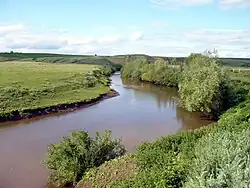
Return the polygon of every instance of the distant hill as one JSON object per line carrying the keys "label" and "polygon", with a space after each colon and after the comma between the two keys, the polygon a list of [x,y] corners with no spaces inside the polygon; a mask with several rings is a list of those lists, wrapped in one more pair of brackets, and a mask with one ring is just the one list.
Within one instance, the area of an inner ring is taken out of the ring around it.
{"label": "distant hill", "polygon": [[111,65],[111,66],[119,68],[121,66],[118,64],[116,64],[110,61],[108,58],[104,57],[95,56],[87,55],[80,55],[60,54],[40,53],[19,53],[13,52],[15,53],[0,53],[0,61],[18,61],[16,60],[25,61],[34,61],[39,62],[56,63],[67,64],[65,63],[84,64],[104,65]]}
{"label": "distant hill", "polygon": [[9,59],[13,58],[18,59],[34,58],[49,57],[93,57],[95,56],[85,55],[76,55],[64,54],[60,54],[44,53],[25,53],[11,52],[13,53],[2,52],[1,54],[0,52],[0,57],[9,58]]}
{"label": "distant hill", "polygon": [[[128,54],[124,55],[106,56],[84,55],[59,54],[41,53],[18,53],[14,52],[12,53],[0,53],[0,61],[22,60],[25,61],[39,61],[51,63],[66,63],[89,64],[100,64],[104,65],[115,64],[123,64],[124,62],[133,60],[138,59],[145,59],[151,62],[153,62],[158,59],[162,59],[168,62],[170,58],[176,58],[176,61],[180,63],[184,61],[185,57],[175,57],[155,56],[151,56],[143,54]],[[250,67],[250,58],[221,58],[223,62],[223,64],[227,66],[238,67]]]}

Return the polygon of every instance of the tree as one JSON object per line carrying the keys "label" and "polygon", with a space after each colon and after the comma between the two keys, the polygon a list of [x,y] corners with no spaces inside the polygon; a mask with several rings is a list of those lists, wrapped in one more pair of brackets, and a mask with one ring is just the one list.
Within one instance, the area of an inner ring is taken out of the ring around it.
{"label": "tree", "polygon": [[175,57],[169,57],[168,59],[170,60],[168,60],[170,65],[176,65],[177,63],[177,61]]}
{"label": "tree", "polygon": [[186,110],[191,111],[200,111],[206,114],[212,114],[212,116],[218,116],[224,109],[225,100],[228,90],[227,80],[228,78],[226,74],[218,63],[219,61],[217,57],[209,55],[205,53],[206,54],[192,54],[186,59],[186,63],[184,67],[184,70],[182,74],[182,78],[179,84],[179,90],[181,103]]}
{"label": "tree", "polygon": [[76,131],[71,133],[68,137],[63,137],[63,140],[60,142],[55,144],[51,144],[48,150],[48,155],[45,163],[49,170],[50,175],[49,177],[50,182],[59,185],[64,185],[68,183],[72,183],[75,184],[81,179],[85,172],[91,168],[99,166],[105,162],[125,154],[125,148],[120,144],[120,140],[114,139],[111,138],[111,131],[106,131],[102,137],[98,132],[95,137],[90,137],[89,133],[85,131]]}

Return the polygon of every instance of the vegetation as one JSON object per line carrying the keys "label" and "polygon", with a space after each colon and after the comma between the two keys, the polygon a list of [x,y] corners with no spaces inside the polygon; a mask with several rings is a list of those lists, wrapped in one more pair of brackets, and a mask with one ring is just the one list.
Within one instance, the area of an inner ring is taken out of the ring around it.
{"label": "vegetation", "polygon": [[[194,87],[205,90],[199,94],[207,95],[207,88],[214,89],[215,93],[221,92],[221,87],[224,83],[224,91],[228,91],[223,96],[228,97],[222,100],[227,101],[230,97],[232,106],[242,101],[247,100],[230,109],[220,117],[219,121],[215,124],[192,131],[184,132],[160,138],[155,141],[150,143],[146,142],[138,147],[134,157],[136,164],[133,171],[130,168],[129,172],[133,172],[130,176],[123,180],[117,179],[114,174],[110,183],[100,187],[128,188],[132,187],[135,188],[146,187],[173,188],[182,187],[186,188],[195,187],[250,187],[249,175],[250,171],[249,167],[250,145],[249,139],[250,133],[250,101],[248,96],[249,92],[249,81],[248,72],[243,73],[229,72],[232,82],[228,83],[228,78],[220,64],[220,60],[202,55],[193,54],[187,61],[180,79],[180,84],[185,81],[184,75],[189,73],[190,84],[198,84]],[[139,62],[137,60],[134,65],[126,63],[122,71],[124,76],[132,78],[137,78],[143,74],[143,67],[148,66],[155,66],[143,61]],[[245,79],[240,79],[236,80],[237,77],[232,77],[233,74],[240,74]],[[92,178],[92,185],[103,185],[98,183],[97,179]],[[83,179],[79,187],[83,187],[88,180]],[[102,173],[103,179],[110,176],[106,173]],[[200,80],[204,82],[207,79],[211,80],[204,85]],[[101,170],[97,169],[94,174],[100,174]],[[196,82],[192,79],[191,75],[197,79]],[[106,169],[111,168],[111,161]],[[134,71],[135,68],[141,71]],[[196,100],[200,97],[196,95]],[[212,84],[213,80],[217,80]]]}
{"label": "vegetation", "polygon": [[[157,60],[157,59],[161,59],[169,63],[169,64],[180,65],[184,63],[186,59],[186,57],[173,57],[155,56],[150,56],[143,54],[130,54],[128,55],[124,55],[110,56],[106,57],[112,62],[119,64],[123,64],[129,61],[130,62],[138,59],[142,59],[142,58],[150,62],[153,62]],[[224,66],[235,67],[239,67],[243,68],[246,67],[250,67],[250,59],[248,58],[219,58],[219,59]]]}
{"label": "vegetation", "polygon": [[[119,180],[115,172],[111,178],[113,180],[101,187],[124,188],[137,188],[144,187],[153,188],[157,187],[162,188],[176,188],[182,187],[186,188],[195,187],[249,187],[250,183],[249,178],[249,166],[250,144],[249,140],[250,132],[250,101],[246,101],[224,113],[218,122],[213,125],[192,131],[184,132],[160,138],[152,143],[145,143],[139,146],[134,157],[136,165],[128,171],[124,170],[124,174],[132,172],[124,181],[123,177]],[[98,168],[94,174],[101,174],[103,179],[110,177],[109,173],[103,171]],[[99,183],[100,179],[96,176],[91,176],[92,185],[104,185]],[[79,188],[95,186],[83,186],[90,182],[84,177],[78,187]],[[111,162],[106,164],[105,169],[114,169]],[[134,164],[133,161],[128,164]]]}
{"label": "vegetation", "polygon": [[26,59],[29,58],[36,58],[53,57],[92,57],[94,56],[82,55],[77,55],[63,54],[59,54],[43,53],[25,53],[15,52],[11,51],[10,53],[6,52],[4,52],[0,53],[0,55],[1,57],[12,58]]}
{"label": "vegetation", "polygon": [[126,149],[120,144],[120,140],[114,139],[111,138],[111,132],[107,130],[103,136],[98,133],[96,133],[95,137],[90,137],[87,131],[77,131],[71,133],[68,137],[64,137],[62,142],[57,143],[50,146],[48,150],[48,156],[45,162],[50,171],[50,175],[49,178],[51,182],[57,185],[62,185],[70,183],[74,184],[80,180],[87,170],[91,168],[99,166],[105,162],[120,156],[124,155]]}
{"label": "vegetation", "polygon": [[[192,54],[187,59],[154,57],[141,55],[106,57],[93,56],[89,57],[81,56],[63,56],[54,54],[46,56],[30,54],[23,58],[20,54],[17,58],[23,61],[0,62],[0,119],[9,118],[19,113],[26,116],[30,109],[40,109],[45,106],[72,103],[79,101],[88,101],[110,90],[108,86],[110,81],[106,76],[120,66],[113,68],[114,57],[118,61],[127,61],[122,68],[122,76],[169,86],[179,87],[181,103],[187,109],[191,111],[201,111],[218,116],[231,106],[235,106],[220,116],[219,121],[215,124],[192,131],[184,132],[160,138],[153,142],[146,142],[140,145],[134,155],[124,155],[126,150],[119,140],[111,138],[111,132],[107,132],[101,136],[98,132],[93,138],[85,131],[75,131],[58,143],[50,145],[45,163],[50,171],[50,182],[59,185],[70,183],[76,184],[78,182],[77,188],[105,187],[124,188],[157,187],[161,188],[232,187],[249,187],[250,160],[250,100],[249,96],[250,86],[250,71],[246,68],[248,64],[248,59],[237,59],[238,63],[234,68],[221,66],[227,61],[227,65],[231,65],[234,59],[220,59],[209,54]],[[0,54],[3,61],[18,55],[13,52],[4,55]],[[27,62],[32,59],[38,62]],[[77,65],[86,63],[91,65]]]}
{"label": "vegetation", "polygon": [[166,62],[163,60],[156,60],[153,64],[148,61],[144,59],[139,59],[134,61],[125,63],[122,69],[121,68],[122,75],[123,77],[142,80],[142,81],[146,81],[151,82],[157,84],[169,86],[173,86],[177,87],[179,80],[181,71],[179,67],[175,67],[171,66]]}
{"label": "vegetation", "polygon": [[4,62],[0,63],[0,119],[3,120],[10,120],[16,116],[29,117],[31,111],[38,109],[40,112],[42,108],[60,105],[63,104],[71,104],[77,102],[87,102],[99,97],[101,95],[107,93],[110,89],[108,86],[110,81],[107,76],[114,70],[108,67],[104,68],[100,66],[89,65],[57,64],[58,65],[44,63],[24,62],[17,62],[14,61],[10,62]]}
{"label": "vegetation", "polygon": [[81,188],[82,187],[86,188],[97,187],[106,187],[110,185],[112,183],[118,182],[126,179],[132,176],[136,172],[136,168],[135,159],[134,155],[126,155],[119,158],[106,162],[102,165],[100,167],[94,168],[90,170],[86,173],[85,174],[82,181],[78,183],[77,188]]}
{"label": "vegetation", "polygon": [[182,73],[182,78],[179,83],[179,88],[180,100],[183,107],[189,111],[200,111],[207,114],[212,113],[213,117],[217,117],[226,109],[232,106],[237,102],[235,98],[235,94],[230,84],[230,80],[225,71],[221,66],[218,58],[207,54],[206,55],[200,54],[195,54],[188,57]]}
{"label": "vegetation", "polygon": [[[130,54],[126,55],[104,56],[97,56],[96,54],[90,55],[80,55],[62,54],[40,53],[27,53],[13,52],[13,51],[9,53],[8,52],[0,53],[0,61],[19,60],[35,60],[39,58],[49,58],[47,59],[53,58],[62,58],[66,61],[71,58],[74,59],[84,59],[90,62],[89,60],[91,59],[95,61],[95,60],[99,59],[104,59],[115,64],[124,64],[125,62],[132,61],[139,59],[144,59],[150,62],[153,62],[159,59],[163,60],[169,63],[170,64],[178,65],[183,64],[186,58],[184,57],[171,57],[155,56],[151,56],[143,54]],[[250,67],[250,59],[248,58],[218,58],[220,59],[222,64],[226,66],[235,67]]]}
{"label": "vegetation", "polygon": [[121,66],[120,64],[115,63],[111,62],[108,58],[100,56],[83,55],[79,55],[59,54],[39,53],[24,53],[13,52],[9,53],[0,53],[0,62],[9,61],[32,61],[50,63],[71,64],[83,64],[102,65],[108,67],[112,67],[117,70],[120,70]]}
{"label": "vegetation", "polygon": [[189,173],[187,177],[187,181],[184,185],[184,187],[189,188],[193,188],[200,187],[204,188],[209,187],[249,187],[250,183],[249,177],[250,169],[250,142],[249,138],[250,134],[250,129],[237,132],[229,132],[227,131],[219,132],[215,134],[206,136],[197,143],[194,151],[195,155],[192,162],[192,166]]}
{"label": "vegetation", "polygon": [[184,64],[177,65],[177,61],[176,58],[170,58],[166,61],[159,59],[152,63],[144,59],[139,59],[125,63],[121,71],[123,77],[151,82],[157,84],[177,87],[179,88],[180,100],[182,107],[189,111],[199,111],[213,118],[218,118],[220,114],[229,108],[243,101],[247,92],[246,88],[238,87],[233,86],[228,75],[228,71],[222,65],[222,61],[213,53],[207,52],[203,54],[192,54],[186,58]]}

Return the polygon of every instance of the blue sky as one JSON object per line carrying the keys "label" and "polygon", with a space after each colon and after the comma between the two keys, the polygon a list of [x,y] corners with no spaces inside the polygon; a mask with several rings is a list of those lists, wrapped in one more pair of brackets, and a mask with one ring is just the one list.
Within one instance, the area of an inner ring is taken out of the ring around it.
{"label": "blue sky", "polygon": [[193,52],[202,52],[208,49],[217,49],[220,55],[224,57],[250,57],[250,0],[104,0],[45,0],[41,1],[29,0],[0,0],[0,51],[45,52],[85,54],[99,54],[106,55],[136,53],[143,53],[151,55],[180,56],[186,56]]}

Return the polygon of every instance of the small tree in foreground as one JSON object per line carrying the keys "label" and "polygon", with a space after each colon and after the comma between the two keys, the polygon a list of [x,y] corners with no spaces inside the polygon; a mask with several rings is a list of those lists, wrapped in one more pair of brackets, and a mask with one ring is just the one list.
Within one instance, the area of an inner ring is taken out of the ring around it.
{"label": "small tree in foreground", "polygon": [[96,133],[95,137],[90,137],[89,133],[82,130],[80,131],[71,132],[68,137],[63,137],[63,140],[60,142],[55,144],[51,144],[48,150],[48,154],[47,158],[44,162],[49,170],[49,179],[50,183],[57,185],[63,185],[69,183],[77,183],[87,171],[91,168],[99,166],[105,162],[120,156],[124,155],[126,151],[124,147],[120,144],[120,140],[114,139],[111,138],[111,131],[106,131],[102,137],[99,133]]}

